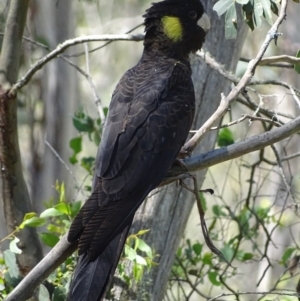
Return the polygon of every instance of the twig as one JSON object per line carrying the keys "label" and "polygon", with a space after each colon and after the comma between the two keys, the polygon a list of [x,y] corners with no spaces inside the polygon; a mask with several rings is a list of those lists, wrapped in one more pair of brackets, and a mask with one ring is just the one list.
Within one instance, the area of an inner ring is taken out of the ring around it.
{"label": "twig", "polygon": [[225,257],[215,246],[211,240],[209,236],[209,232],[206,225],[205,218],[205,214],[199,194],[200,190],[199,190],[196,177],[193,175],[189,175],[192,179],[194,184],[194,188],[193,190],[191,189],[183,182],[180,183],[184,188],[188,190],[194,194],[196,198],[196,202],[200,218],[200,222],[202,231],[206,244],[210,250],[228,264],[228,265],[232,267]]}
{"label": "twig", "polygon": [[[278,127],[282,125],[282,124],[276,121],[272,120],[268,118],[259,117],[247,114],[242,114],[242,117],[238,119],[223,125],[217,127],[213,127],[209,130],[218,130],[222,128],[230,127],[230,126],[238,124],[247,119],[250,121],[256,120],[257,121],[267,122],[274,125]],[[198,131],[192,130],[191,129],[190,133],[195,133]]]}
{"label": "twig", "polygon": [[280,173],[287,191],[287,192],[291,197],[293,201],[294,205],[297,211],[298,207],[297,202],[293,194],[290,186],[288,182],[284,173],[284,172],[281,160],[278,152],[275,146],[272,143],[271,147],[275,155],[279,170]]}
{"label": "twig", "polygon": [[66,170],[70,173],[77,185],[79,187],[81,186],[75,175],[65,162],[60,156],[57,152],[51,145],[47,140],[45,140],[45,144],[48,146],[51,151],[60,162],[65,166]]}
{"label": "twig", "polygon": [[105,120],[105,116],[101,101],[100,97],[98,96],[96,88],[93,82],[92,78],[90,74],[89,63],[89,53],[88,44],[86,43],[84,43],[85,52],[86,56],[86,61],[87,79],[88,80],[94,99],[95,99],[95,103],[98,109],[98,111],[102,124],[104,124]]}
{"label": "twig", "polygon": [[294,88],[290,85],[289,88],[293,97],[297,104],[299,109],[300,109],[300,101],[298,97]]}
{"label": "twig", "polygon": [[[271,66],[270,64],[280,63],[285,62],[283,63],[288,63],[292,65],[296,65],[300,64],[300,58],[294,57],[295,56],[284,55],[280,55],[278,56],[274,56],[262,58],[260,62],[259,63],[260,66],[270,65]],[[244,62],[248,62],[250,61],[249,59],[241,58],[240,60]],[[290,65],[285,65],[288,66]]]}
{"label": "twig", "polygon": [[282,0],[281,7],[279,16],[269,31],[267,35],[263,44],[257,54],[255,58],[249,62],[247,69],[245,73],[237,85],[231,91],[227,97],[221,96],[221,102],[215,113],[210,117],[198,131],[183,147],[181,152],[185,154],[190,154],[200,142],[204,135],[211,127],[213,123],[224,115],[232,101],[234,101],[237,97],[245,88],[247,84],[249,84],[254,74],[255,70],[267,49],[271,41],[274,40],[276,41],[279,35],[278,33],[278,29],[280,25],[286,17],[287,0]]}
{"label": "twig", "polygon": [[102,41],[140,41],[144,39],[144,35],[140,34],[133,35],[123,34],[118,35],[93,35],[85,37],[80,37],[68,40],[59,45],[52,51],[41,59],[31,67],[21,79],[15,84],[14,84],[9,93],[11,95],[13,95],[25,85],[26,85],[35,73],[51,60],[56,57],[63,52],[68,48],[75,45],[80,44],[87,42]]}
{"label": "twig", "polygon": [[[300,294],[295,293],[291,293],[269,292],[237,292],[235,293],[239,295],[265,295],[263,296],[269,295],[286,296],[293,296],[295,297],[300,296]],[[206,301],[212,301],[216,300],[221,297],[230,296],[234,296],[235,294],[231,293],[224,293],[217,295],[218,296],[212,298]]]}

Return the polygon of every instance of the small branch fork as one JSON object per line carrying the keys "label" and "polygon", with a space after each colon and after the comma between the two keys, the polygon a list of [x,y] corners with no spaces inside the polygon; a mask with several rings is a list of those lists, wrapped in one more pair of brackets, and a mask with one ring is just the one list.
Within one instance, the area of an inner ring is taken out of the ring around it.
{"label": "small branch fork", "polygon": [[262,45],[255,58],[249,62],[247,69],[245,73],[241,79],[237,84],[231,91],[226,98],[222,93],[221,98],[221,102],[219,106],[215,112],[203,125],[197,132],[182,148],[181,153],[186,155],[186,156],[190,155],[195,148],[200,142],[203,138],[204,134],[208,132],[214,123],[225,114],[228,109],[230,104],[237,98],[240,93],[244,91],[247,84],[249,84],[255,72],[255,70],[261,60],[267,49],[271,41],[273,40],[277,41],[278,35],[279,37],[278,29],[280,25],[286,17],[287,0],[282,0],[280,12],[279,16],[269,31]]}
{"label": "small branch fork", "polygon": [[192,178],[194,187],[194,189],[190,189],[183,181],[184,180],[180,179],[180,185],[184,188],[191,192],[195,195],[196,199],[197,206],[200,218],[200,222],[202,231],[205,241],[207,245],[210,250],[224,261],[230,266],[232,267],[231,265],[220,251],[215,246],[211,240],[209,236],[209,232],[206,225],[205,218],[205,214],[199,194],[199,192],[207,192],[212,194],[215,192],[211,189],[201,190],[199,190],[197,182],[196,176],[191,174],[186,174],[186,177]]}

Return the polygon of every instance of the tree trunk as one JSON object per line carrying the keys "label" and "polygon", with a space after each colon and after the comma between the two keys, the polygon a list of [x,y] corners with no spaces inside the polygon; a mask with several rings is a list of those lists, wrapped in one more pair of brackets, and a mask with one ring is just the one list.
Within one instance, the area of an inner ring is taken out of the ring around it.
{"label": "tree trunk", "polygon": [[[68,163],[70,154],[69,141],[72,135],[75,130],[72,124],[72,116],[77,107],[79,98],[77,73],[74,68],[58,58],[48,63],[42,70],[43,74],[40,88],[41,98],[43,105],[43,120],[41,125],[37,124],[33,126],[40,126],[42,134],[39,136],[33,134],[33,138],[31,147],[32,157],[30,169],[31,179],[31,193],[36,212],[40,212],[45,209],[43,206],[42,201],[48,200],[55,195],[55,190],[53,186],[57,180],[65,182],[66,188],[66,192],[70,194],[74,188],[74,183],[71,183],[71,178],[65,167],[45,144],[46,139],[63,160]],[[72,0],[66,0],[62,1],[35,1],[34,16],[35,37],[42,37],[53,48],[64,41],[75,36],[74,12],[72,8],[73,4]]]}
{"label": "tree trunk", "polygon": [[[160,256],[158,260],[159,266],[152,268],[150,274],[145,275],[141,283],[138,284],[138,289],[134,288],[130,289],[131,293],[128,293],[128,288],[124,288],[120,287],[116,284],[114,288],[114,295],[117,300],[125,300],[132,292],[134,296],[130,296],[131,299],[142,300],[162,300],[164,296],[169,275],[174,259],[175,253],[178,247],[187,223],[195,198],[193,194],[179,186],[172,184],[167,186],[157,189],[157,193],[151,193],[152,197],[149,197],[140,207],[135,216],[134,224],[131,230],[134,234],[141,229],[150,229],[149,233],[143,237],[145,240]],[[221,98],[220,94],[229,92],[231,83],[220,76],[217,72],[212,70],[204,63],[193,57],[192,60],[193,76],[196,98],[196,111],[193,129],[198,129],[218,107]],[[238,36],[236,40],[226,40],[224,30],[225,24],[223,18],[220,20],[212,9],[210,0],[202,1],[211,20],[211,29],[207,36],[203,49],[207,51],[229,70],[234,71],[236,67],[245,38],[246,38],[247,28],[245,24],[239,20],[239,27]],[[208,133],[196,149],[194,154],[206,152],[214,148],[217,132]],[[205,176],[205,170],[197,173],[199,187],[201,186]],[[199,238],[202,234],[199,226]]]}
{"label": "tree trunk", "polygon": [[[12,0],[10,4],[2,47],[0,61],[0,70],[1,74],[0,89],[0,199],[1,211],[4,215],[7,233],[12,233],[15,229],[22,221],[25,213],[32,211],[31,203],[27,187],[24,180],[20,155],[17,126],[17,99],[16,95],[8,95],[9,86],[17,81],[23,33],[26,21],[26,16],[28,8],[29,0]],[[36,232],[34,228],[27,228],[17,234],[20,241],[18,245],[22,252],[17,258],[20,270],[23,275],[27,274],[39,261],[43,257],[40,243]]]}

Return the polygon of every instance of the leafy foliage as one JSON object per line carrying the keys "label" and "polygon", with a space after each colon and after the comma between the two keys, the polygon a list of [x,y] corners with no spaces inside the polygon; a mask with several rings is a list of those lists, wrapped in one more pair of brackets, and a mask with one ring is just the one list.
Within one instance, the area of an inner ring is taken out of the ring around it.
{"label": "leafy foliage", "polygon": [[237,9],[242,9],[243,15],[245,21],[253,31],[256,27],[260,27],[262,23],[262,17],[271,25],[273,24],[272,13],[278,16],[278,7],[279,1],[275,0],[220,0],[213,5],[213,9],[217,12],[218,16],[225,14],[225,37],[228,39],[233,39],[237,37]]}

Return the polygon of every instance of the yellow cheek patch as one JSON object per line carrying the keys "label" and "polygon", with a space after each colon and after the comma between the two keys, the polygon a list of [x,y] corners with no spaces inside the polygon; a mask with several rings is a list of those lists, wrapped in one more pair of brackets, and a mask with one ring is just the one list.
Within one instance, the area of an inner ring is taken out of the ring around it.
{"label": "yellow cheek patch", "polygon": [[166,16],[162,18],[162,21],[164,32],[168,38],[172,40],[173,42],[177,42],[181,40],[182,38],[183,30],[182,25],[179,18],[178,17]]}

